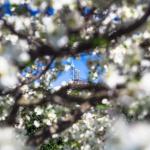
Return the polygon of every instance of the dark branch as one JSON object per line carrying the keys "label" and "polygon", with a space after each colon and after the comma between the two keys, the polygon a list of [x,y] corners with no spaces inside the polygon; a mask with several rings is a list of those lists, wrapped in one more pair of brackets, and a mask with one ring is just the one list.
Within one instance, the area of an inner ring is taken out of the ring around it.
{"label": "dark branch", "polygon": [[137,19],[132,23],[128,25],[124,24],[126,25],[120,27],[120,28],[115,30],[115,29],[106,35],[106,39],[107,38],[110,40],[115,39],[121,36],[132,32],[133,31],[134,31],[143,25],[147,20],[150,15],[150,4],[149,4],[147,9],[143,16],[139,19]]}

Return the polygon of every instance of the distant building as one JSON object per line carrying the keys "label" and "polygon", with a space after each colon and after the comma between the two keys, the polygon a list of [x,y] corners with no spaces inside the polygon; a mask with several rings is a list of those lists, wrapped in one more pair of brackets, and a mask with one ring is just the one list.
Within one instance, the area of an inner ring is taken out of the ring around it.
{"label": "distant building", "polygon": [[77,85],[75,84],[82,84],[80,85],[87,84],[87,81],[83,80],[80,79],[80,70],[75,68],[73,64],[71,67],[72,74],[72,78],[73,84]]}

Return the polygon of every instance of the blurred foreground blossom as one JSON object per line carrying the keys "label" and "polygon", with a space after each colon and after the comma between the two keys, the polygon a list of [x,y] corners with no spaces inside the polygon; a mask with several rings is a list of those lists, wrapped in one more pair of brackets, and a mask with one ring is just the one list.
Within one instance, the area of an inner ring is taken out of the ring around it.
{"label": "blurred foreground blossom", "polygon": [[150,92],[150,84],[146,83],[149,81],[150,77],[150,73],[145,73],[142,78],[139,84],[140,89],[144,91],[148,96]]}
{"label": "blurred foreground blossom", "polygon": [[108,139],[105,146],[105,150],[149,150],[150,148],[150,141],[149,143],[150,135],[150,124],[149,124],[145,122],[139,122],[131,124],[129,124],[123,120],[118,120],[120,121],[117,121],[111,129],[111,130],[108,135]]}
{"label": "blurred foreground blossom", "polygon": [[22,136],[18,136],[18,134],[16,133],[14,128],[0,128],[0,134],[1,132],[0,137],[0,149],[3,150],[30,150],[30,148],[24,146],[23,142],[19,141],[23,138],[19,138]]}
{"label": "blurred foreground blossom", "polygon": [[7,61],[5,58],[0,56],[0,88],[4,87],[6,88],[10,88],[16,85],[18,81],[17,80],[16,73],[16,69],[11,62]]}

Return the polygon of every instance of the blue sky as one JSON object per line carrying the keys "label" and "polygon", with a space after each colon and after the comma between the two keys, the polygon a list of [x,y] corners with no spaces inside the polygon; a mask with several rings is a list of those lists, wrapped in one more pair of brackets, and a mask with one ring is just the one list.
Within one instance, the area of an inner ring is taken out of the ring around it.
{"label": "blue sky", "polygon": [[[63,64],[68,63],[72,63],[75,67],[77,69],[80,71],[80,79],[83,80],[87,80],[88,71],[89,71],[86,64],[87,60],[89,56],[87,55],[88,56],[83,56],[79,58],[81,59],[75,58],[67,58],[69,59],[62,61],[65,63]],[[55,86],[56,86],[60,85],[62,81],[66,81],[67,82],[71,80],[72,80],[72,73],[70,68],[68,71],[65,71],[60,74],[58,78],[53,84]]]}
{"label": "blue sky", "polygon": [[[76,69],[78,69],[80,72],[80,79],[83,80],[87,80],[88,76],[89,70],[87,66],[87,60],[89,59],[93,60],[98,59],[100,61],[102,59],[101,56],[89,54],[82,54],[79,59],[77,58],[75,58],[71,57],[66,60],[63,60],[63,64],[69,63],[74,65]],[[58,77],[56,81],[53,84],[53,86],[57,86],[62,85],[60,84],[64,81],[68,82],[68,81],[72,80],[72,75],[71,68],[70,70],[62,72]],[[98,80],[100,79],[96,80],[94,81],[96,82],[100,81]]]}

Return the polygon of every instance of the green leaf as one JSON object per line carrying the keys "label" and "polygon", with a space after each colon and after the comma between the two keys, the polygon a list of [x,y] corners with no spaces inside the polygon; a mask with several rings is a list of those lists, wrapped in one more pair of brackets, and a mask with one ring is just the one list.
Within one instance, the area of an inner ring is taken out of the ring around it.
{"label": "green leaf", "polygon": [[11,6],[14,10],[14,12],[15,12],[19,15],[23,15],[28,13],[28,11],[25,7],[21,7],[15,4],[11,4],[13,5]]}
{"label": "green leaf", "polygon": [[105,47],[107,46],[109,41],[107,39],[100,37],[96,38],[95,37],[92,41],[93,47],[98,47],[96,46]]}
{"label": "green leaf", "polygon": [[111,107],[109,106],[111,105],[102,104],[98,104],[96,107],[96,109],[101,110],[106,110]]}

